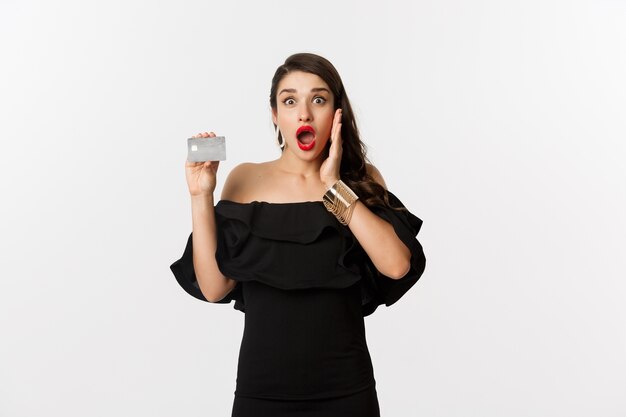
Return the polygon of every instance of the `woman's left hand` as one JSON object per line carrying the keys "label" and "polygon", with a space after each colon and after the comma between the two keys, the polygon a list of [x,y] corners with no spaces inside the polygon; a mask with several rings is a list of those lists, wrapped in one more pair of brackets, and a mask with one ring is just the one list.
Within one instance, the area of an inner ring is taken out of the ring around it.
{"label": "woman's left hand", "polygon": [[340,178],[340,166],[342,154],[341,122],[342,114],[342,109],[337,109],[334,117],[330,140],[331,144],[328,157],[322,164],[320,168],[320,179],[327,189],[331,188]]}

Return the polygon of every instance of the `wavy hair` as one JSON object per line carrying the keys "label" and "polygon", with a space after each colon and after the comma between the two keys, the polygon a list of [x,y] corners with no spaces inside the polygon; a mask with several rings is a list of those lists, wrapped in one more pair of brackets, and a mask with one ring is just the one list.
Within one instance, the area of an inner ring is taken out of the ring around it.
{"label": "wavy hair", "polygon": [[[277,91],[279,82],[288,74],[293,71],[300,71],[315,74],[326,82],[334,96],[334,110],[342,108],[342,125],[341,129],[342,145],[342,156],[340,166],[340,178],[358,195],[360,200],[368,207],[380,205],[398,210],[407,210],[402,207],[394,207],[390,204],[387,192],[383,186],[378,183],[367,173],[366,163],[371,163],[367,157],[367,146],[361,141],[359,132],[351,105],[339,74],[330,61],[318,55],[310,53],[297,53],[288,57],[283,64],[278,67],[272,79],[270,94],[270,105],[273,110],[277,111]],[[323,151],[323,157],[328,157],[330,145],[330,140]]]}

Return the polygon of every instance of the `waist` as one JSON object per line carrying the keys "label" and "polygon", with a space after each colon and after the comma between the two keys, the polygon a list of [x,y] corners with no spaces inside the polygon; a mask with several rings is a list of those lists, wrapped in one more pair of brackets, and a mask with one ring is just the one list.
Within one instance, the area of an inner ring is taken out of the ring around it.
{"label": "waist", "polygon": [[282,290],[256,282],[246,282],[243,289],[246,305],[245,325],[238,362],[236,395],[264,398],[324,398],[349,394],[372,386],[374,379],[372,364],[366,341],[364,323],[361,311],[360,288],[357,284],[345,289],[323,289],[315,288],[295,290]]}

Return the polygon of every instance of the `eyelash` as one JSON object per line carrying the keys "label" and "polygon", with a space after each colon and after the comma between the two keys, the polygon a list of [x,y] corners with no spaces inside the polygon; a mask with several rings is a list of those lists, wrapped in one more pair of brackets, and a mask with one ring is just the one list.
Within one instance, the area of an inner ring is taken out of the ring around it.
{"label": "eyelash", "polygon": [[[319,96],[315,96],[317,97],[314,97],[314,100],[319,98],[323,100],[323,103],[318,103],[320,104],[324,104],[327,100],[323,97]],[[289,97],[282,101],[283,104],[288,105],[287,102],[289,100],[293,100],[293,98],[291,97]]]}

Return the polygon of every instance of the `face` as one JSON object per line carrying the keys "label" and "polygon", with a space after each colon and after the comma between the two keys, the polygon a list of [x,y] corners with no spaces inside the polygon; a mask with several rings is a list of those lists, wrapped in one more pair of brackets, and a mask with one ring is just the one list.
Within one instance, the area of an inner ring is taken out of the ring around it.
{"label": "face", "polygon": [[[305,159],[314,159],[321,154],[329,140],[334,116],[334,97],[327,84],[318,75],[299,71],[288,73],[279,83],[277,90],[277,109],[272,111],[274,124],[277,124],[286,143],[286,148]],[[297,136],[298,129],[304,126],[308,126],[314,130],[312,134],[303,134]]]}

